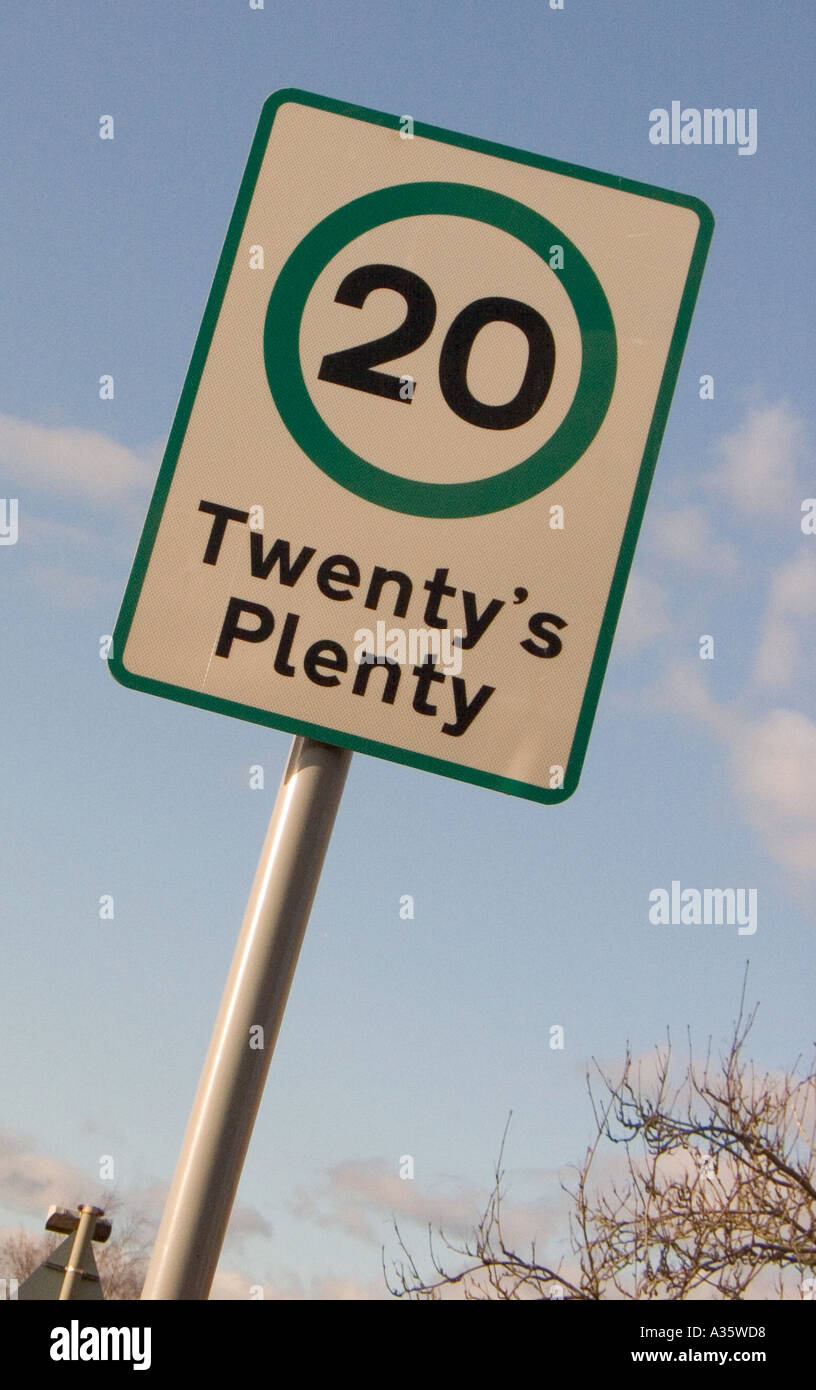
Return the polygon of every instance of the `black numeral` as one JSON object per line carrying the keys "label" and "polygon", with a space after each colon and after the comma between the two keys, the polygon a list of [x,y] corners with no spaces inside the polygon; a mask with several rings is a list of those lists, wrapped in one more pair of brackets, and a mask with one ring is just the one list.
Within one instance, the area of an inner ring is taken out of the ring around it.
{"label": "black numeral", "polygon": [[320,379],[410,404],[412,393],[400,396],[401,377],[370,370],[374,365],[400,358],[422,346],[432,331],[436,316],[436,301],[427,283],[414,273],[399,267],[383,264],[371,264],[353,271],[344,278],[335,297],[336,302],[360,308],[371,291],[381,288],[394,289],[406,300],[407,316],[398,328],[378,339],[324,356],[318,375]]}
{"label": "black numeral", "polygon": [[[442,393],[449,407],[466,422],[487,429],[510,429],[524,424],[536,414],[548,394],[553,377],[555,362],[555,344],[549,324],[535,309],[517,300],[500,297],[488,297],[473,302],[461,311],[450,326],[442,347],[439,366],[439,379]],[[485,325],[494,322],[508,322],[520,328],[528,338],[528,359],[524,377],[516,395],[507,403],[490,405],[475,399],[467,384],[467,370],[471,351],[477,335]]]}
{"label": "black numeral", "polygon": [[[452,411],[466,422],[484,429],[511,429],[527,423],[538,411],[549,393],[555,366],[555,343],[549,324],[537,310],[521,301],[499,296],[479,299],[465,307],[454,319],[443,342],[439,365],[439,382],[444,399]],[[437,303],[428,284],[413,272],[387,264],[370,264],[348,273],[335,295],[336,302],[360,308],[372,290],[385,287],[396,291],[406,300],[407,314],[399,328],[373,341],[323,356],[318,376],[322,380],[410,404],[415,389],[405,392],[400,377],[372,370],[372,366],[404,356],[425,344],[435,324]],[[507,322],[519,328],[528,340],[528,359],[522,383],[513,399],[501,404],[487,404],[474,397],[467,384],[467,370],[472,349],[479,331],[491,322]]]}

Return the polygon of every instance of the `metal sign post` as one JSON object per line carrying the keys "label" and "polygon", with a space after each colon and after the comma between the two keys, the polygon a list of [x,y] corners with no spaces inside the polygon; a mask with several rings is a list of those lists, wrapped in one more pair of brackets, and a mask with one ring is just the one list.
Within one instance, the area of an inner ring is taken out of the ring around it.
{"label": "metal sign post", "polygon": [[351,751],[298,736],[294,741],[265,840],[227,982],[141,1297],[154,1300],[194,1300],[208,1297],[324,859],[351,758]]}
{"label": "metal sign post", "polygon": [[80,1216],[76,1229],[70,1257],[70,1262],[67,1266],[58,1301],[71,1300],[77,1296],[75,1291],[84,1277],[96,1225],[98,1218],[104,1215],[103,1209],[89,1204],[84,1204],[79,1207]]}

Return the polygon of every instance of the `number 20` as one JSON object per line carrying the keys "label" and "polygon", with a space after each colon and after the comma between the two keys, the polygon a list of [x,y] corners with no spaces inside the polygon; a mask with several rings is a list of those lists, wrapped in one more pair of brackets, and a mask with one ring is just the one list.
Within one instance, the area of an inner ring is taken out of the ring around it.
{"label": "number 20", "polygon": [[[549,324],[534,308],[515,299],[497,296],[474,300],[453,319],[442,345],[439,363],[439,383],[444,399],[452,411],[467,423],[486,429],[511,429],[527,423],[541,407],[549,391],[555,367],[555,344]],[[413,395],[400,395],[401,377],[373,370],[374,366],[406,355],[426,343],[436,321],[436,301],[428,284],[414,272],[389,264],[370,264],[350,272],[341,282],[334,301],[361,309],[369,293],[382,287],[394,290],[406,300],[407,314],[400,327],[375,340],[323,356],[318,379],[410,404]],[[488,405],[474,397],[467,384],[467,370],[471,351],[479,331],[491,322],[507,322],[519,328],[528,340],[528,359],[524,377],[516,395],[504,404]]]}

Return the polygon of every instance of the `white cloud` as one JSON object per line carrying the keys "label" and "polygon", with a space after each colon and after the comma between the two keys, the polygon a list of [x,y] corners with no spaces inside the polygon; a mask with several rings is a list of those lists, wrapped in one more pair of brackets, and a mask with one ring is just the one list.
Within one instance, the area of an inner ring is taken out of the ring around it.
{"label": "white cloud", "polygon": [[61,567],[44,567],[33,570],[31,577],[33,584],[54,606],[69,610],[80,610],[101,599],[106,596],[108,586],[101,580],[91,575],[71,571]]}
{"label": "white cloud", "polygon": [[38,1153],[25,1137],[9,1129],[0,1130],[0,1204],[8,1209],[40,1217],[43,1223],[49,1205],[71,1206],[93,1200],[99,1182],[76,1167],[49,1154]]}
{"label": "white cloud", "polygon": [[26,515],[24,535],[23,539],[51,554],[56,548],[75,547],[81,550],[86,550],[105,541],[96,534],[86,528],[40,516]]}
{"label": "white cloud", "polygon": [[[375,1245],[385,1244],[391,1259],[399,1254],[393,1223],[422,1227],[413,1252],[419,1260],[428,1256],[428,1228],[455,1241],[471,1238],[488,1203],[488,1188],[467,1187],[458,1182],[453,1190],[438,1183],[434,1189],[420,1186],[413,1180],[401,1179],[389,1163],[373,1161],[340,1163],[329,1171],[323,1189],[313,1195],[300,1191],[290,1206],[294,1214],[323,1228],[340,1228]],[[565,1233],[564,1194],[558,1189],[551,1200],[528,1204],[505,1199],[502,1211],[502,1224],[507,1244],[520,1249],[536,1240]],[[509,1193],[510,1174],[504,1188]],[[435,1235],[435,1245],[445,1248]]]}
{"label": "white cloud", "polygon": [[797,675],[801,675],[804,664],[814,651],[813,630],[808,633],[801,620],[816,617],[816,555],[806,552],[777,571],[772,582],[771,593],[764,620],[754,668],[754,680],[759,685],[779,689],[789,686]]}
{"label": "white cloud", "polygon": [[[219,1268],[214,1276],[209,1297],[214,1301],[249,1301],[254,1286],[262,1285],[262,1281],[250,1274],[232,1269],[226,1270]],[[264,1290],[264,1297],[268,1296]]]}
{"label": "white cloud", "polygon": [[774,405],[750,409],[745,421],[735,430],[721,439],[717,447],[721,462],[709,481],[715,489],[726,494],[740,511],[768,516],[778,516],[790,511],[798,516],[801,497],[797,480],[798,464],[803,451],[804,433],[802,420],[784,400]]}
{"label": "white cloud", "polygon": [[272,1236],[272,1228],[268,1221],[256,1207],[242,1203],[236,1203],[232,1210],[227,1230],[225,1243],[241,1244],[245,1238],[259,1235],[267,1237]]}
{"label": "white cloud", "polygon": [[[19,502],[19,550],[23,564],[23,582],[57,608],[79,610],[119,596],[118,585],[111,585],[108,566],[111,553],[131,557],[144,516],[145,500],[157,470],[158,445],[152,444],[138,455],[101,432],[38,424],[0,414],[0,476],[6,495],[17,495]],[[44,515],[46,509],[66,507],[66,503],[78,516]],[[107,568],[104,579],[93,572],[100,564]]]}
{"label": "white cloud", "polygon": [[470,1230],[478,1213],[478,1200],[474,1193],[432,1196],[418,1188],[413,1180],[402,1180],[393,1170],[393,1166],[372,1159],[367,1162],[344,1162],[331,1169],[324,1189],[315,1196],[300,1190],[291,1206],[294,1213],[322,1227],[338,1227],[359,1238],[380,1243],[382,1223],[393,1218],[445,1226],[453,1230]]}
{"label": "white cloud", "polygon": [[694,718],[707,727],[717,736],[726,739],[732,718],[727,709],[720,705],[711,695],[702,677],[698,664],[694,665],[687,662],[675,662],[668,667],[656,688],[648,693],[649,704]]}
{"label": "white cloud", "polygon": [[10,483],[24,495],[26,489],[46,490],[66,495],[78,494],[94,503],[108,504],[149,486],[155,471],[152,463],[100,432],[64,426],[49,427],[0,414],[0,472],[6,486]]}
{"label": "white cloud", "polygon": [[687,571],[729,578],[738,572],[740,565],[737,549],[729,542],[716,535],[711,525],[708,514],[701,506],[688,506],[656,514],[648,524],[648,535],[651,547],[663,562],[667,560]]}
{"label": "white cloud", "polygon": [[742,797],[748,821],[764,838],[773,857],[794,874],[806,879],[816,879],[816,723],[803,714],[789,709],[775,709],[762,718],[737,727],[730,743],[737,788]]}
{"label": "white cloud", "polygon": [[793,709],[776,708],[756,717],[747,716],[737,705],[717,702],[707,689],[699,671],[687,664],[677,663],[667,670],[657,688],[648,693],[650,704],[656,703],[696,719],[727,745],[730,756],[733,789],[747,822],[761,836],[770,855],[796,877],[806,881],[816,880],[816,721]]}
{"label": "white cloud", "polygon": [[625,653],[631,653],[653,642],[671,629],[671,623],[665,608],[665,592],[659,584],[639,573],[632,573],[628,581],[615,638],[615,649]]}
{"label": "white cloud", "polygon": [[329,1274],[312,1278],[307,1284],[295,1273],[291,1272],[266,1280],[245,1272],[219,1269],[214,1277],[210,1298],[216,1301],[248,1301],[252,1290],[254,1299],[258,1297],[256,1289],[262,1289],[264,1301],[365,1301],[386,1300],[390,1298],[382,1276],[375,1281],[362,1281],[352,1276]]}

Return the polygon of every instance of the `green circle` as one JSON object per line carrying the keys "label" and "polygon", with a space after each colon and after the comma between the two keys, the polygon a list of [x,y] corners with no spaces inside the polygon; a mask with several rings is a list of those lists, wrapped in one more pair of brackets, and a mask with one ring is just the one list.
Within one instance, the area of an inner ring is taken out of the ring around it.
{"label": "green circle", "polygon": [[[614,388],[617,358],[615,329],[609,305],[597,276],[575,245],[546,218],[515,199],[476,186],[445,182],[418,182],[394,186],[359,197],[333,212],[309,232],[289,256],[270,295],[264,330],[264,357],[268,382],[280,415],[297,444],[317,466],[347,490],[388,509],[420,516],[447,518],[482,515],[507,508],[533,497],[566,473],[587,449],[604,419]],[[405,478],[373,465],[345,445],[323,420],[310,396],[303,377],[299,346],[301,318],[311,289],[325,266],[345,245],[376,226],[417,214],[447,214],[485,222],[521,240],[546,262],[553,243],[564,247],[564,267],[557,273],[575,309],[581,335],[582,365],[574,399],[563,421],[546,443],[523,461],[488,478],[462,483],[432,483]]]}

